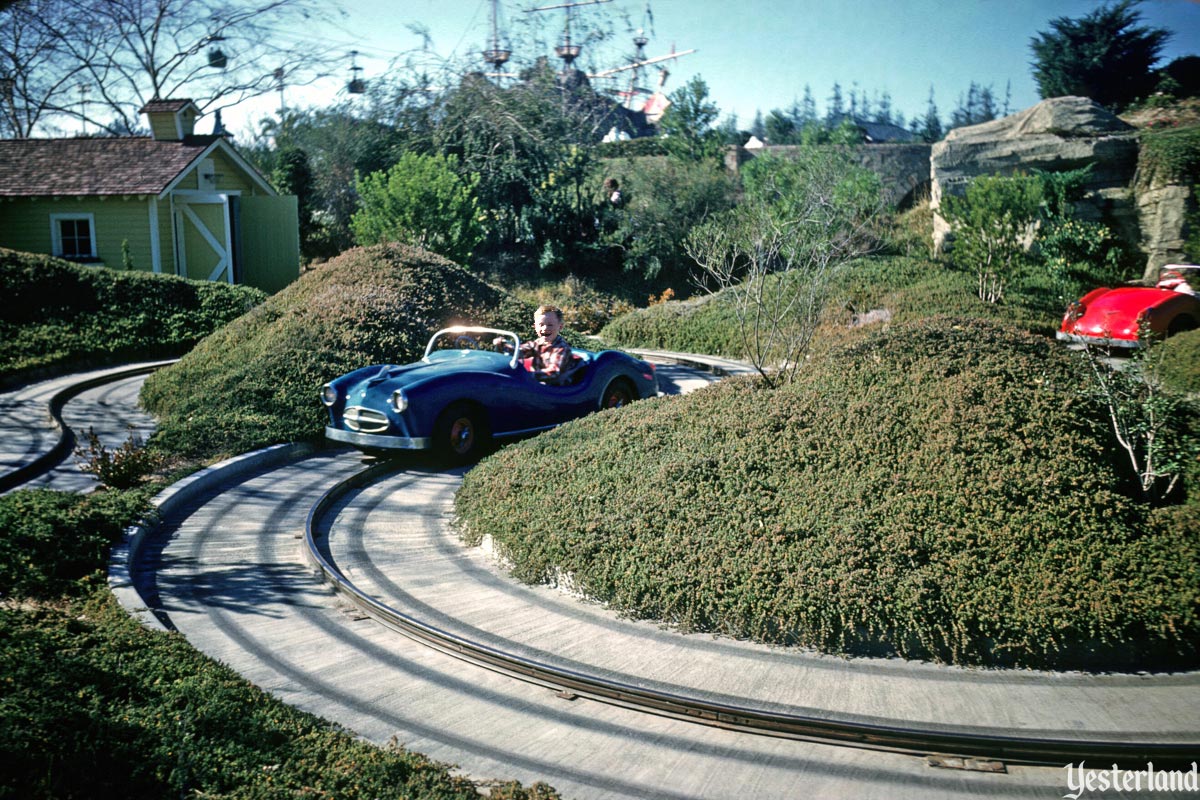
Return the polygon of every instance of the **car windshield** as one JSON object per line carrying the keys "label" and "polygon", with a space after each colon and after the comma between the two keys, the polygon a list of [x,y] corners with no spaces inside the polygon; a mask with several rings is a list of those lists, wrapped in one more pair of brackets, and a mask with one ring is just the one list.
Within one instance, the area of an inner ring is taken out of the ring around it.
{"label": "car windshield", "polygon": [[461,353],[475,351],[505,353],[512,354],[519,343],[519,337],[514,333],[489,328],[464,326],[444,329],[434,334],[427,345],[426,357],[436,352],[456,351]]}
{"label": "car windshield", "polygon": [[495,351],[491,341],[496,335],[490,332],[469,331],[465,332],[446,332],[438,336],[434,341],[432,347],[432,351],[453,350],[478,350]]}

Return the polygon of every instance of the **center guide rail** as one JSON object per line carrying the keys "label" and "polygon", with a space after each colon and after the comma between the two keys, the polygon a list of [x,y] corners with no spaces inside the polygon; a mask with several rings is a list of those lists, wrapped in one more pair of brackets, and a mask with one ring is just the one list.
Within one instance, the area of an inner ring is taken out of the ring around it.
{"label": "center guide rail", "polygon": [[718,702],[682,694],[652,690],[528,659],[470,640],[416,619],[359,590],[325,555],[319,544],[318,524],[345,495],[405,468],[385,461],[361,471],[329,488],[309,510],[305,533],[305,556],[326,582],[368,616],[399,633],[472,664],[545,687],[566,700],[581,697],[722,728],[830,744],[838,744],[946,760],[946,756],[972,762],[988,759],[1016,764],[1057,766],[1086,760],[1107,764],[1191,764],[1200,745],[1146,742],[1096,741],[1016,736],[1005,734],[947,732],[936,729],[881,725],[769,711]]}

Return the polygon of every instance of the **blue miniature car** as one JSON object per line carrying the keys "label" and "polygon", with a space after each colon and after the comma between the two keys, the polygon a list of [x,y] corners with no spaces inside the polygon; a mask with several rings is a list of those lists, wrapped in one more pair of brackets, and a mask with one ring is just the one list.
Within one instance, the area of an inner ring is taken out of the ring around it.
{"label": "blue miniature car", "polygon": [[[327,383],[321,388],[321,399],[330,414],[325,436],[369,453],[400,450],[433,450],[451,462],[462,463],[478,457],[491,440],[522,436],[548,429],[597,410],[617,407],[658,394],[654,366],[612,349],[596,352],[572,350],[572,361],[558,386],[539,382],[520,359],[520,337],[512,332],[479,327],[456,326],[434,333],[420,362],[406,365],[375,365],[356,370]],[[503,338],[506,352],[497,352],[493,342]]]}

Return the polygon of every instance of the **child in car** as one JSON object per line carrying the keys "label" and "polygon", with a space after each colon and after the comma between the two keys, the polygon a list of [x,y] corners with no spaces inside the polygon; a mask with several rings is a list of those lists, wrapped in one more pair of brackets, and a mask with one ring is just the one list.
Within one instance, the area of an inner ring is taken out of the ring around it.
{"label": "child in car", "polygon": [[[520,347],[522,357],[525,361],[527,367],[539,381],[552,385],[559,385],[563,380],[565,372],[572,362],[571,347],[562,336],[563,318],[561,308],[544,304],[538,308],[534,315],[534,329],[538,336],[534,341],[522,343]],[[508,351],[512,345],[502,337],[496,337],[493,344]]]}

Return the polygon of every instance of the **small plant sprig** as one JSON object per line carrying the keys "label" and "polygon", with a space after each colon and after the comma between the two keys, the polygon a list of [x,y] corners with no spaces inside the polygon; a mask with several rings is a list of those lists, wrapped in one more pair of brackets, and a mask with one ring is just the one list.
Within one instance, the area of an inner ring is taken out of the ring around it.
{"label": "small plant sprig", "polygon": [[115,489],[131,489],[143,483],[149,475],[163,465],[164,457],[160,453],[146,448],[140,436],[133,431],[122,445],[114,450],[108,450],[92,427],[84,437],[88,444],[76,448],[75,454],[81,471],[94,475],[103,485]]}
{"label": "small plant sprig", "polygon": [[1141,492],[1143,500],[1154,505],[1165,504],[1175,491],[1190,462],[1200,455],[1200,439],[1185,424],[1188,400],[1165,387],[1161,379],[1162,356],[1161,337],[1154,334],[1144,322],[1139,329],[1139,346],[1122,366],[1115,368],[1104,361],[1095,346],[1085,345],[1083,353],[1092,378],[1084,391],[1106,411],[1117,443],[1126,455]]}

